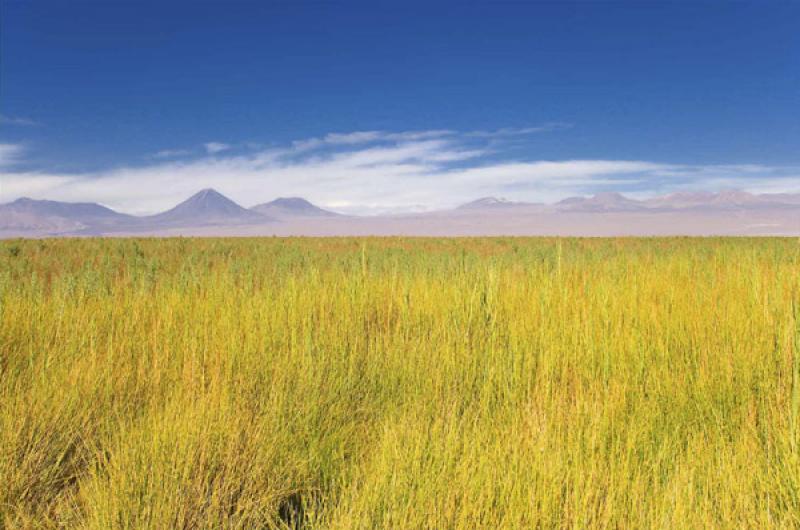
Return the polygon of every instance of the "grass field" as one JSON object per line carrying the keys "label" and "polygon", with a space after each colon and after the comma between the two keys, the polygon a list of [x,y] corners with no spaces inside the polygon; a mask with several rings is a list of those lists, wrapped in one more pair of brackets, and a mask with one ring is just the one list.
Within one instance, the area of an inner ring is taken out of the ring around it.
{"label": "grass field", "polygon": [[131,528],[800,528],[800,246],[797,239],[202,239],[86,240],[2,241],[0,253],[0,528]]}

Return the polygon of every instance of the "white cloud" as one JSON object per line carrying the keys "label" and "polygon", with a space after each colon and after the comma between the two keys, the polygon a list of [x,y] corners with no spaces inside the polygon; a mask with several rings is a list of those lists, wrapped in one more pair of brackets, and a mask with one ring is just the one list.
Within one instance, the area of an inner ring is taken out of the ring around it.
{"label": "white cloud", "polygon": [[11,165],[19,161],[24,149],[21,145],[17,144],[0,143],[0,167]]}
{"label": "white cloud", "polygon": [[560,122],[551,122],[538,126],[518,128],[503,128],[491,131],[473,131],[465,134],[466,136],[480,138],[495,138],[511,136],[519,136],[568,129],[572,128],[572,124]]}
{"label": "white cloud", "polygon": [[448,207],[486,195],[503,196],[513,200],[554,201],[573,195],[613,189],[643,196],[685,189],[709,189],[736,188],[754,191],[798,191],[800,168],[759,165],[684,165],[632,160],[512,160],[496,149],[489,150],[489,140],[445,130],[432,131],[335,133],[278,147],[261,148],[241,154],[221,153],[227,149],[208,149],[208,154],[197,158],[152,160],[145,165],[78,174],[51,174],[43,172],[20,172],[12,164],[21,161],[22,148],[14,144],[0,144],[0,191],[4,202],[23,196],[75,201],[95,201],[130,213],[151,213],[169,208],[202,188],[215,188],[247,207],[280,196],[303,196],[322,205],[363,213]]}
{"label": "white cloud", "polygon": [[36,126],[40,125],[40,123],[28,118],[20,117],[14,117],[6,115],[0,114],[0,124],[14,125],[25,126]]}
{"label": "white cloud", "polygon": [[215,154],[226,150],[230,150],[231,146],[227,144],[219,142],[209,142],[204,144],[204,149],[205,147],[207,153],[211,154]]}
{"label": "white cloud", "polygon": [[389,133],[385,135],[387,140],[404,141],[410,141],[423,140],[456,135],[456,131],[445,129],[435,129],[437,130],[417,131],[409,131],[397,133]]}
{"label": "white cloud", "polygon": [[166,150],[161,150],[153,154],[151,158],[162,159],[176,158],[191,155],[192,151],[185,149],[164,149]]}
{"label": "white cloud", "polygon": [[495,182],[502,181],[508,183],[517,181],[536,182],[564,181],[570,179],[585,179],[605,175],[618,175],[660,170],[670,166],[648,162],[634,161],[594,160],[569,160],[567,161],[548,161],[522,162],[499,164],[481,167],[476,167],[457,171],[458,178],[481,182]]}
{"label": "white cloud", "polygon": [[346,133],[330,133],[320,138],[312,138],[293,142],[292,146],[299,151],[304,151],[326,146],[354,145],[387,141],[394,142],[428,140],[453,135],[456,131],[446,130],[429,130],[427,131],[410,131],[395,133],[380,131],[358,131]]}
{"label": "white cloud", "polygon": [[66,191],[69,192],[69,187],[65,190],[64,186],[74,182],[79,182],[79,178],[71,176],[30,173],[24,173],[4,174],[0,173],[0,202],[9,202],[21,197],[50,198],[58,198]]}

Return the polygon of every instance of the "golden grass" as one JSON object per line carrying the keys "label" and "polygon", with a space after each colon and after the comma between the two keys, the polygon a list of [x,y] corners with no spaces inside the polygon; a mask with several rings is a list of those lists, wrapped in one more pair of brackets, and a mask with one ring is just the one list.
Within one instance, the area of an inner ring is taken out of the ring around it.
{"label": "golden grass", "polygon": [[0,528],[88,528],[792,528],[800,526],[800,249],[795,239],[204,239],[4,241],[0,251]]}

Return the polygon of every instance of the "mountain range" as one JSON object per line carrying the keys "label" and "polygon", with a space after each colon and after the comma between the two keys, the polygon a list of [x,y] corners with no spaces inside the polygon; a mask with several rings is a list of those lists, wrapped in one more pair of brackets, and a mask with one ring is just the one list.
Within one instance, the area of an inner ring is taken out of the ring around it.
{"label": "mountain range", "polygon": [[643,200],[627,197],[619,193],[601,193],[588,197],[572,197],[553,204],[519,202],[493,197],[484,197],[452,209],[410,214],[361,217],[345,215],[323,209],[300,197],[280,198],[246,209],[213,189],[204,189],[167,211],[149,216],[127,215],[95,203],[74,203],[24,198],[0,205],[0,237],[109,236],[142,235],[154,236],[187,235],[342,235],[579,235],[592,236],[643,235],[800,235],[800,194],[756,194],[735,190],[719,192],[679,192]]}

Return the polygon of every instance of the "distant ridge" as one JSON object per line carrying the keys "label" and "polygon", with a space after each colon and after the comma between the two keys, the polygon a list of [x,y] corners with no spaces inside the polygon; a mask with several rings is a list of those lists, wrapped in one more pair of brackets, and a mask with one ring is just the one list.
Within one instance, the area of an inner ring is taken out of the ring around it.
{"label": "distant ridge", "polygon": [[636,200],[617,192],[601,192],[589,197],[581,196],[569,197],[553,204],[547,205],[540,203],[519,202],[495,197],[485,197],[457,206],[456,210],[488,210],[506,209],[511,207],[536,206],[547,210],[568,213],[585,213],[655,211],[692,209],[710,211],[719,211],[749,209],[794,207],[800,204],[800,194],[783,193],[779,194],[762,194],[758,195],[738,190],[725,190],[717,193],[709,192],[677,192],[644,200]]}
{"label": "distant ridge", "polygon": [[457,209],[462,210],[489,208],[501,208],[525,205],[534,204],[532,203],[528,203],[511,201],[504,198],[490,197],[484,197],[458,206]]}
{"label": "distant ridge", "polygon": [[655,207],[675,209],[716,209],[729,210],[752,209],[776,207],[791,207],[800,204],[800,194],[785,193],[781,194],[754,194],[738,190],[727,190],[716,193],[706,192],[678,192],[663,196],[650,199],[642,202],[649,207]]}
{"label": "distant ridge", "polygon": [[687,192],[677,192],[653,198],[643,201],[648,207],[665,208],[684,208],[713,203],[716,194],[709,192]]}
{"label": "distant ridge", "polygon": [[276,217],[336,217],[341,215],[324,209],[323,209],[300,197],[281,197],[269,202],[260,204],[253,206],[250,210],[263,214]]}
{"label": "distant ridge", "polygon": [[626,197],[620,193],[612,192],[604,192],[587,198],[579,197],[572,197],[556,203],[555,207],[561,211],[582,211],[586,212],[599,211],[627,211],[638,210],[646,208],[644,204],[640,202]]}
{"label": "distant ridge", "polygon": [[208,188],[200,191],[171,209],[162,213],[143,218],[141,220],[161,225],[198,225],[196,226],[219,224],[242,224],[267,221],[271,219],[259,213],[244,208],[215,190]]}
{"label": "distant ridge", "polygon": [[107,227],[123,224],[135,218],[131,216],[119,213],[96,203],[79,202],[77,203],[46,200],[38,200],[27,198],[20,198],[12,202],[0,205],[0,230],[16,230],[22,233],[32,232],[46,234],[56,234],[64,232],[78,232],[86,230],[94,226],[102,226]]}
{"label": "distant ridge", "polygon": [[67,219],[105,218],[105,219],[116,218],[131,217],[124,214],[119,213],[111,209],[96,203],[80,202],[63,202],[48,200],[37,200],[24,197],[7,204],[0,205],[2,208],[30,214],[61,217]]}

